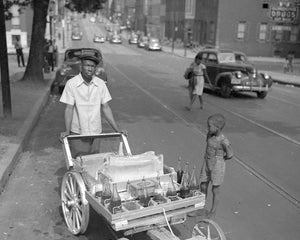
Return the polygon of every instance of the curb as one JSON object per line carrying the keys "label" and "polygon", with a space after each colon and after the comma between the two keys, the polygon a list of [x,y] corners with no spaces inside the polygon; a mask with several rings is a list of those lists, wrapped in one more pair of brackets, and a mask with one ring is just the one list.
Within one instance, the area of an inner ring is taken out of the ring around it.
{"label": "curb", "polygon": [[46,90],[43,94],[41,98],[37,100],[31,111],[23,124],[21,128],[18,132],[16,138],[17,139],[15,142],[9,143],[8,149],[2,157],[3,157],[0,168],[0,194],[4,189],[12,172],[18,161],[19,157],[27,143],[32,130],[39,119],[41,113],[44,107],[47,103],[50,95],[51,86],[55,78],[50,78],[52,79],[48,79],[48,82],[46,86]]}

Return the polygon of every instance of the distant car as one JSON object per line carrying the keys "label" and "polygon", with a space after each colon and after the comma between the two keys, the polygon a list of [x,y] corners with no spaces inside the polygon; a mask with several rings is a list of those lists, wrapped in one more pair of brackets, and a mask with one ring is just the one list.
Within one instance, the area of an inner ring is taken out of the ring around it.
{"label": "distant car", "polygon": [[144,45],[148,43],[148,37],[144,36],[139,38],[137,46],[140,48],[144,48],[146,46]]}
{"label": "distant car", "polygon": [[72,30],[71,39],[74,40],[81,40],[83,35],[83,34],[80,30],[79,24],[78,26],[77,23],[73,25]]}
{"label": "distant car", "polygon": [[162,47],[158,38],[150,38],[145,44],[144,49],[145,47],[145,50],[161,51],[162,49]]}
{"label": "distant car", "polygon": [[71,36],[71,39],[74,40],[81,40],[82,38],[82,33],[80,32],[73,32]]}
{"label": "distant car", "polygon": [[199,52],[196,56],[201,56],[203,62],[206,66],[208,75],[210,80],[210,83],[205,79],[204,87],[220,93],[222,97],[226,98],[230,97],[232,93],[241,92],[255,92],[258,98],[264,98],[268,95],[268,91],[272,84],[272,80],[270,76],[264,73],[259,73],[255,67],[248,60],[245,54],[241,52],[235,52],[230,50],[214,49],[204,49]]}
{"label": "distant car", "polygon": [[61,67],[57,70],[55,79],[52,88],[54,92],[59,93],[63,90],[67,81],[73,77],[77,75],[78,75],[81,70],[81,63],[80,56],[88,54],[92,55],[98,58],[99,60],[99,64],[97,65],[95,75],[100,78],[106,82],[107,82],[107,74],[104,68],[104,66],[102,54],[99,50],[92,48],[72,48],[66,50],[65,53],[64,61]]}
{"label": "distant car", "polygon": [[110,40],[110,43],[117,44],[122,44],[122,39],[120,35],[113,35]]}
{"label": "distant car", "polygon": [[105,41],[105,39],[103,35],[94,35],[93,42],[98,43],[104,43]]}
{"label": "distant car", "polygon": [[131,44],[137,44],[138,42],[138,36],[133,34],[132,34],[128,40],[128,43]]}

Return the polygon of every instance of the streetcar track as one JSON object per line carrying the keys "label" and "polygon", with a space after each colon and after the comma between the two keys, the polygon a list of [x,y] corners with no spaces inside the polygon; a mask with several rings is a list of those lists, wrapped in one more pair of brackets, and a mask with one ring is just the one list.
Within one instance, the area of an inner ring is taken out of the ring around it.
{"label": "streetcar track", "polygon": [[[250,173],[282,196],[298,208],[300,208],[299,200],[271,180],[265,177],[257,170],[249,165],[239,157],[235,155],[233,159],[243,167]],[[121,74],[126,79],[132,84],[165,109],[174,115],[179,119],[186,125],[194,129],[204,137],[206,137],[206,132],[201,131],[199,127],[189,122],[183,117],[170,108],[169,106],[165,104],[159,99],[131,79],[123,72],[113,65],[114,64],[109,63],[111,67]],[[275,135],[277,135],[286,140],[300,146],[299,142],[293,139],[292,139],[285,135],[273,130],[243,116],[237,113],[221,108],[221,109],[230,113],[249,122],[270,132]],[[147,72],[139,69],[151,77]],[[209,103],[215,106],[215,104]],[[221,107],[216,106],[219,108]]]}

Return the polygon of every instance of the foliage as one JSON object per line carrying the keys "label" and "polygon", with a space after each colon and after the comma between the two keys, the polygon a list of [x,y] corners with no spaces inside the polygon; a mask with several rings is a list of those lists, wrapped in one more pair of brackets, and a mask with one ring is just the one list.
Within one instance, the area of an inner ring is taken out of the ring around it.
{"label": "foliage", "polygon": [[103,9],[103,4],[108,1],[106,0],[70,0],[66,2],[65,7],[73,11],[89,13],[93,13],[97,11],[98,10]]}
{"label": "foliage", "polygon": [[22,13],[22,12],[28,5],[32,5],[32,0],[4,0],[4,4],[5,18],[6,20],[10,20],[12,18],[12,14],[10,10],[10,8],[14,5],[18,5],[19,7],[19,12]]}

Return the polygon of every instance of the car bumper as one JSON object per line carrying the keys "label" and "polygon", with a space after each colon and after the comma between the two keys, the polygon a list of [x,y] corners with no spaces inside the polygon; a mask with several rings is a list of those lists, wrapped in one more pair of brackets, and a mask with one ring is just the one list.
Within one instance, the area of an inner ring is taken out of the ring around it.
{"label": "car bumper", "polygon": [[151,47],[150,45],[149,49],[152,50],[156,50],[160,51],[161,49],[162,48],[158,46],[156,47]]}
{"label": "car bumper", "polygon": [[235,92],[242,91],[257,92],[269,91],[268,90],[268,85],[264,86],[248,86],[239,85],[235,86],[232,86],[232,91],[237,91]]}

